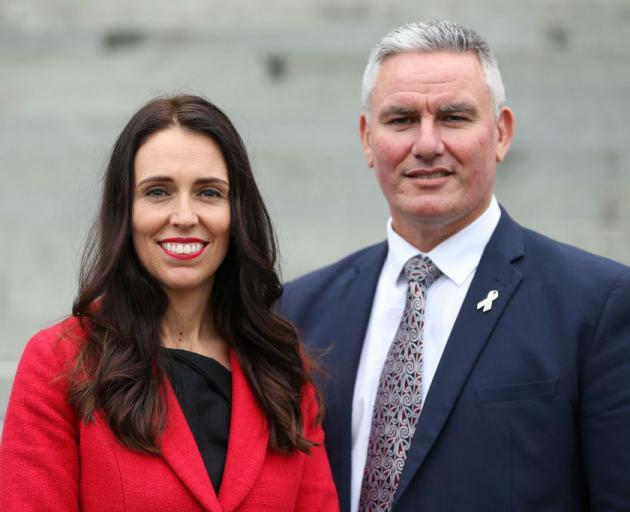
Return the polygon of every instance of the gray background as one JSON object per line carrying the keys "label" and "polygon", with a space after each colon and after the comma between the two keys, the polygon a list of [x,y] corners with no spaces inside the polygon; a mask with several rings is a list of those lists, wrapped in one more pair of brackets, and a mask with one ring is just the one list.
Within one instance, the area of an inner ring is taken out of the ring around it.
{"label": "gray background", "polygon": [[630,179],[629,121],[630,117],[630,6],[629,0],[445,0],[388,2],[384,0],[205,0],[147,0],[94,2],[63,0],[0,0],[0,425],[19,356],[32,333],[68,314],[76,287],[77,263],[98,200],[99,180],[111,145],[131,113],[155,94],[192,91],[208,96],[229,114],[243,135],[279,235],[284,278],[291,278],[383,237],[388,210],[363,159],[358,139],[359,82],[368,51],[388,30],[404,22],[438,16],[458,20],[479,30],[496,50],[517,122],[516,139],[498,175],[497,196],[517,220],[549,235],[630,264]]}

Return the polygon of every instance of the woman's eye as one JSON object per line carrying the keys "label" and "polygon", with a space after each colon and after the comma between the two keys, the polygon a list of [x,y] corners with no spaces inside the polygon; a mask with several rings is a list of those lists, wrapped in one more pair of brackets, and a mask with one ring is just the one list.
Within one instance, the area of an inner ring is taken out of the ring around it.
{"label": "woman's eye", "polygon": [[222,196],[221,192],[216,189],[212,188],[207,188],[209,189],[204,189],[200,191],[200,195],[205,198],[217,198],[222,197]]}
{"label": "woman's eye", "polygon": [[167,193],[164,189],[160,188],[151,188],[145,192],[145,195],[149,197],[158,198],[164,197],[168,194]]}

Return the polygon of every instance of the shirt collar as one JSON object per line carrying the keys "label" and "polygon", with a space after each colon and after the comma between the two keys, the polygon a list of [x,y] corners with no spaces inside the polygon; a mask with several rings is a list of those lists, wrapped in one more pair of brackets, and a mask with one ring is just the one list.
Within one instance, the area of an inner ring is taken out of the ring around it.
{"label": "shirt collar", "polygon": [[[491,203],[481,216],[469,225],[442,242],[426,254],[446,277],[454,282],[456,286],[461,286],[467,278],[477,267],[486,246],[500,219],[501,211],[496,198],[492,196]],[[402,269],[407,261],[412,257],[419,254],[425,255],[404,239],[393,230],[391,217],[387,224],[388,253],[386,263],[389,274],[394,282],[401,278]]]}

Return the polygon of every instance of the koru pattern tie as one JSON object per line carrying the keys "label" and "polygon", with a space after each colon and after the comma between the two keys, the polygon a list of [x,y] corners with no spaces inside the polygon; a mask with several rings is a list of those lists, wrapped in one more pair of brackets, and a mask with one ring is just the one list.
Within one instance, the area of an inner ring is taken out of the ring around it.
{"label": "koru pattern tie", "polygon": [[403,269],[408,285],[405,307],[397,332],[388,352],[380,378],[376,396],[360,497],[359,512],[385,512],[390,511],[406,458],[406,454],[415,431],[416,424],[422,408],[423,334],[426,290],[441,273],[429,258],[418,255],[408,260]]}

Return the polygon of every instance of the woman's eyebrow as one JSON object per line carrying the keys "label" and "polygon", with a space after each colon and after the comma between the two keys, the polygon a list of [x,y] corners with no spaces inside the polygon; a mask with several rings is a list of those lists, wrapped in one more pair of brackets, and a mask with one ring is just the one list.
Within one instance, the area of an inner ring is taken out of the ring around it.
{"label": "woman's eyebrow", "polygon": [[[146,177],[138,183],[138,187],[139,186],[146,183],[156,182],[165,183],[171,183],[174,181],[172,177],[160,175]],[[219,178],[213,177],[203,177],[198,179],[193,182],[197,185],[202,184],[222,184],[229,187],[229,183],[225,180]]]}

